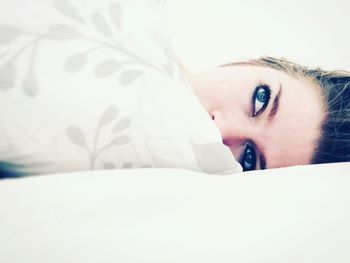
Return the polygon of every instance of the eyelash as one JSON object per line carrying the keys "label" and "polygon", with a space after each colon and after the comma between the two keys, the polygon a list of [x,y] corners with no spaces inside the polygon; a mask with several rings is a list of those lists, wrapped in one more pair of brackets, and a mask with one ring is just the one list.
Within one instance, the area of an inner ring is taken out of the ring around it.
{"label": "eyelash", "polygon": [[[256,87],[253,93],[252,100],[252,116],[255,117],[262,113],[266,108],[269,103],[271,91],[269,87],[270,86],[263,84],[265,85],[260,85]],[[255,170],[256,166],[256,152],[254,148],[254,147],[249,144],[247,144],[241,159],[240,162],[243,168],[243,171]],[[259,112],[255,112],[256,108],[256,103],[257,97],[258,95],[263,96],[261,91],[264,91],[265,97],[260,97],[261,100],[263,98],[264,101],[259,101],[259,103],[263,103],[262,107],[257,111]],[[248,168],[245,166],[249,166]]]}

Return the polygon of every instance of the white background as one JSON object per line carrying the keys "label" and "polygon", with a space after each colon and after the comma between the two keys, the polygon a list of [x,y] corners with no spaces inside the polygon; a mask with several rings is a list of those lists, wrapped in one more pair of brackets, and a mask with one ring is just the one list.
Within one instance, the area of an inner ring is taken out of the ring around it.
{"label": "white background", "polygon": [[196,72],[225,63],[244,59],[255,58],[265,55],[285,57],[299,63],[310,66],[319,66],[325,69],[339,69],[350,70],[350,33],[349,29],[350,23],[350,1],[344,0],[298,0],[290,1],[268,0],[246,0],[242,1],[230,0],[168,0],[169,27],[172,33],[174,47],[185,65]]}

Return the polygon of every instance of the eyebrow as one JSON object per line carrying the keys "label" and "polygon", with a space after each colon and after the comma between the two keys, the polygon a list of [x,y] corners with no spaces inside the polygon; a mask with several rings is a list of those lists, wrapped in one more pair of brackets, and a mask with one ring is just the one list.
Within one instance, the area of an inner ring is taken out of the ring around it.
{"label": "eyebrow", "polygon": [[268,116],[268,121],[271,122],[274,118],[278,111],[279,107],[279,102],[282,92],[282,86],[280,82],[279,89],[279,90],[277,94],[274,99],[272,107]]}
{"label": "eyebrow", "polygon": [[[277,94],[274,99],[272,107],[268,116],[268,121],[271,122],[274,118],[278,111],[279,107],[279,102],[282,92],[282,85],[280,82],[279,89],[279,90]],[[264,170],[265,168],[266,170],[266,159],[262,152],[259,149],[259,153],[260,169]]]}

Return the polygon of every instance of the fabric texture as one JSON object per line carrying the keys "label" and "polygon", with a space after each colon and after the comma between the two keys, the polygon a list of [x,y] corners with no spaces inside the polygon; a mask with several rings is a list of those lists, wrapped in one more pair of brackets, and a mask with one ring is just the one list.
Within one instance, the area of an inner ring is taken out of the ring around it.
{"label": "fabric texture", "polygon": [[176,55],[172,47],[167,25],[164,1],[122,1],[104,0],[98,1],[38,0],[34,1],[16,0],[0,0],[0,160],[14,165],[19,172],[27,174],[48,173],[84,170],[153,167],[181,168],[210,173],[223,173],[240,172],[242,168],[222,141],[219,131],[197,99],[181,73]]}

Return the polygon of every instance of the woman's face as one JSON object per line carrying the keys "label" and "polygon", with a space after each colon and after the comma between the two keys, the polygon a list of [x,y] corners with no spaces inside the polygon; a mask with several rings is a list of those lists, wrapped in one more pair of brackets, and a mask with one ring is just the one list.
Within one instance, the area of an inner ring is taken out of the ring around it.
{"label": "woman's face", "polygon": [[212,118],[220,130],[224,144],[230,147],[232,153],[241,164],[244,170],[248,170],[274,168],[295,165],[309,164],[312,159],[313,153],[319,139],[321,123],[324,117],[324,109],[320,89],[310,81],[293,77],[284,72],[266,67],[249,65],[236,65],[221,67],[195,75],[192,85],[200,101]]}

